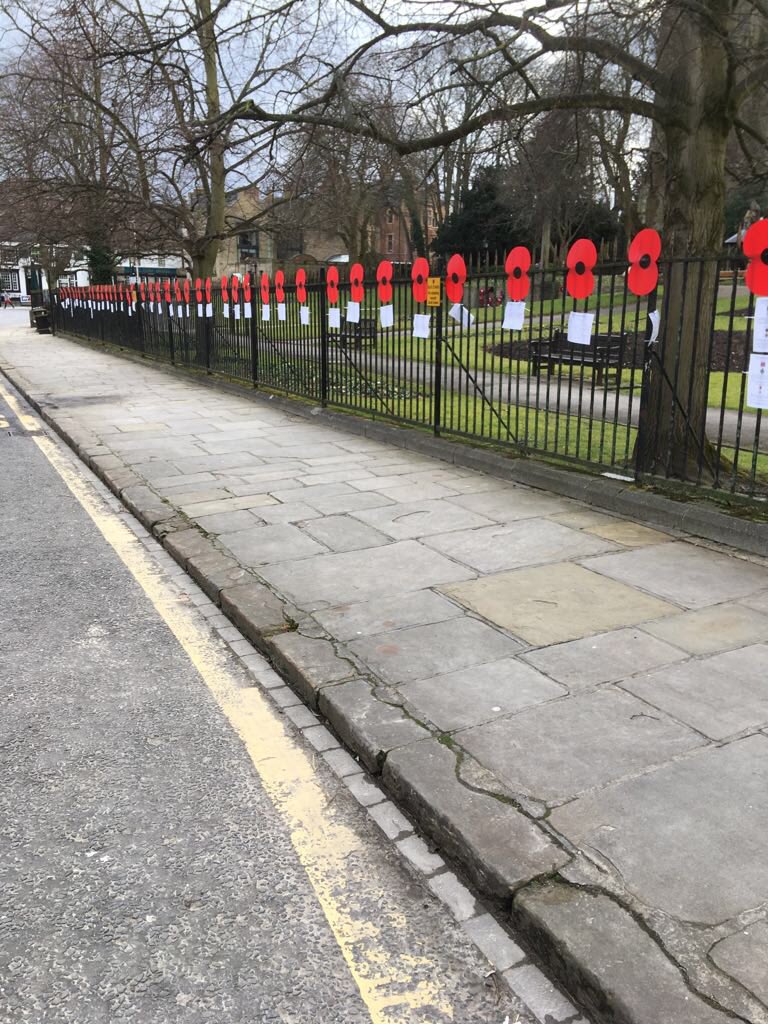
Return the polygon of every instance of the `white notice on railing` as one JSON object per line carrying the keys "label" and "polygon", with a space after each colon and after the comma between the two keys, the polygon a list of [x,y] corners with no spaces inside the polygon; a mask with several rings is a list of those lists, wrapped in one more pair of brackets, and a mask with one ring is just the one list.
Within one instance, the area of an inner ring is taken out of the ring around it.
{"label": "white notice on railing", "polygon": [[569,343],[588,346],[591,341],[594,318],[594,314],[586,312],[574,312],[569,313],[567,339]]}
{"label": "white notice on railing", "polygon": [[278,303],[277,308],[278,321],[286,321],[286,303]]}
{"label": "white notice on railing", "polygon": [[268,322],[270,319],[270,305],[267,303],[262,303],[262,321]]}
{"label": "white notice on railing", "polygon": [[346,313],[346,320],[351,323],[360,323],[360,303],[351,299],[347,304]]}
{"label": "white notice on railing", "polygon": [[379,312],[380,324],[382,328],[388,328],[393,326],[394,322],[393,306],[390,304],[380,306]]}
{"label": "white notice on railing", "polygon": [[657,309],[648,313],[648,318],[651,324],[651,333],[649,338],[647,339],[649,344],[655,343],[658,339],[660,330],[660,314]]}
{"label": "white notice on railing", "polygon": [[756,300],[753,327],[753,339],[752,348],[753,352],[762,353],[768,352],[768,297],[758,297]]}
{"label": "white notice on railing", "polygon": [[758,409],[768,409],[768,355],[754,354],[750,356],[748,375],[747,397],[746,401],[748,406]]}
{"label": "white notice on railing", "polygon": [[427,314],[415,313],[413,320],[413,327],[412,331],[413,337],[423,339],[429,339],[430,335],[430,327],[431,315]]}
{"label": "white notice on railing", "polygon": [[310,323],[310,310],[308,306],[302,305],[300,308],[300,322],[302,326],[308,326]]}
{"label": "white notice on railing", "polygon": [[448,316],[455,320],[464,327],[470,327],[474,323],[475,319],[469,310],[460,303],[456,303],[448,310]]}
{"label": "white notice on railing", "polygon": [[243,306],[244,315],[244,319],[248,320],[252,319],[252,303],[248,301],[244,301]]}
{"label": "white notice on railing", "polygon": [[328,308],[329,328],[337,330],[341,328],[341,310],[337,307],[333,306]]}
{"label": "white notice on railing", "polygon": [[522,301],[508,301],[505,306],[504,319],[503,318],[502,328],[508,330],[523,330],[525,319],[526,303]]}

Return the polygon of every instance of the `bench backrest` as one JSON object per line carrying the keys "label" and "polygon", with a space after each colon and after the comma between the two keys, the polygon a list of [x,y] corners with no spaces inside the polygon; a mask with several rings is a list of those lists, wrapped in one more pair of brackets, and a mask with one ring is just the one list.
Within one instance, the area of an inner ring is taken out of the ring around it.
{"label": "bench backrest", "polygon": [[627,333],[611,334],[593,334],[589,346],[583,346],[567,342],[567,332],[557,330],[553,333],[550,349],[551,352],[561,351],[568,352],[575,349],[585,349],[607,355],[618,354],[625,349],[628,337]]}

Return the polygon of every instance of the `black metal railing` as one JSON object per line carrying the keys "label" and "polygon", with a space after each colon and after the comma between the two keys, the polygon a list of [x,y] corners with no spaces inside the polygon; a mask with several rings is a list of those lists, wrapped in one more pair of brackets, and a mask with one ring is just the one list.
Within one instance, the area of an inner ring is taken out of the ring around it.
{"label": "black metal railing", "polygon": [[[468,438],[640,479],[672,478],[703,487],[760,497],[768,496],[768,443],[762,431],[762,411],[747,406],[747,378],[754,302],[737,268],[727,259],[719,261],[687,260],[661,262],[658,288],[644,298],[633,295],[627,287],[626,263],[596,267],[594,293],[579,302],[566,295],[564,268],[533,269],[522,329],[504,328],[506,274],[501,267],[470,264],[459,311],[446,298],[443,274],[438,306],[415,301],[410,275],[392,280],[392,324],[382,327],[375,278],[367,278],[357,323],[348,318],[351,283],[339,283],[338,302],[329,303],[323,270],[307,283],[303,315],[294,283],[286,284],[279,306],[272,287],[265,320],[256,277],[248,316],[241,287],[236,304],[223,301],[221,287],[212,288],[210,317],[192,289],[190,301],[129,301],[127,287],[122,299],[94,301],[83,293],[58,294],[53,304],[54,329],[128,347],[154,359],[222,374],[249,384],[365,415],[432,429],[436,434]],[[595,315],[588,345],[568,342],[568,315],[574,311]],[[414,335],[414,315],[429,316],[424,338]],[[653,311],[660,317],[659,339],[651,343]]]}

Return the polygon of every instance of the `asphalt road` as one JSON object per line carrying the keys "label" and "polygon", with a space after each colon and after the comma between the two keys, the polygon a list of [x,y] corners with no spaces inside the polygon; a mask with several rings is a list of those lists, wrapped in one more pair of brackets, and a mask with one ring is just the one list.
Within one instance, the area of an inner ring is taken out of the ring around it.
{"label": "asphalt road", "polygon": [[[294,760],[307,765],[307,753],[290,731],[283,741],[284,720],[262,714],[248,745],[225,713],[192,650],[211,644],[210,628],[193,600],[180,598],[170,569],[157,567],[142,580],[104,535],[126,533],[125,514],[106,504],[93,478],[52,442],[29,432],[0,397],[0,992],[1,1023],[110,1024],[117,1022],[356,1024],[367,1021],[484,1024],[533,1020],[485,978],[491,968],[436,899],[400,862],[393,849],[318,757],[306,784],[325,795],[305,815],[302,830],[287,818],[281,789],[258,765],[253,749],[283,749],[287,779]],[[95,522],[45,453],[53,447],[102,510]],[[328,861],[345,864],[344,885],[324,875]],[[234,655],[219,670],[246,685]],[[187,638],[183,644],[161,607],[180,617]],[[312,843],[321,840],[322,855],[312,859]],[[331,857],[322,843],[335,836]]]}

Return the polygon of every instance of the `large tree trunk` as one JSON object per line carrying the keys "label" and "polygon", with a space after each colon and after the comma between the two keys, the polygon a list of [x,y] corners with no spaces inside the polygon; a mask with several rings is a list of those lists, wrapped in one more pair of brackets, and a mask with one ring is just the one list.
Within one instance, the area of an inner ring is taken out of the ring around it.
{"label": "large tree trunk", "polygon": [[[208,152],[208,206],[205,233],[205,242],[196,260],[195,271],[203,278],[213,274],[225,226],[225,194],[226,182],[225,159],[228,138],[218,125],[213,132]],[[198,15],[202,21],[199,31],[199,39],[202,52],[205,72],[206,109],[209,124],[216,124],[221,116],[221,110],[218,75],[218,65],[215,32],[215,19],[211,19],[211,0],[198,0],[197,7]]]}
{"label": "large tree trunk", "polygon": [[661,338],[652,361],[636,456],[638,469],[683,478],[697,477],[701,468],[706,476],[713,468],[713,454],[705,433],[709,351],[718,281],[717,258],[722,250],[726,145],[734,117],[729,94],[730,83],[727,48],[728,28],[723,0],[708,0],[709,20],[691,12],[688,6],[671,4],[659,62],[672,79],[674,102],[667,107],[665,120],[666,180],[664,211],[664,257],[676,260],[665,275]]}

